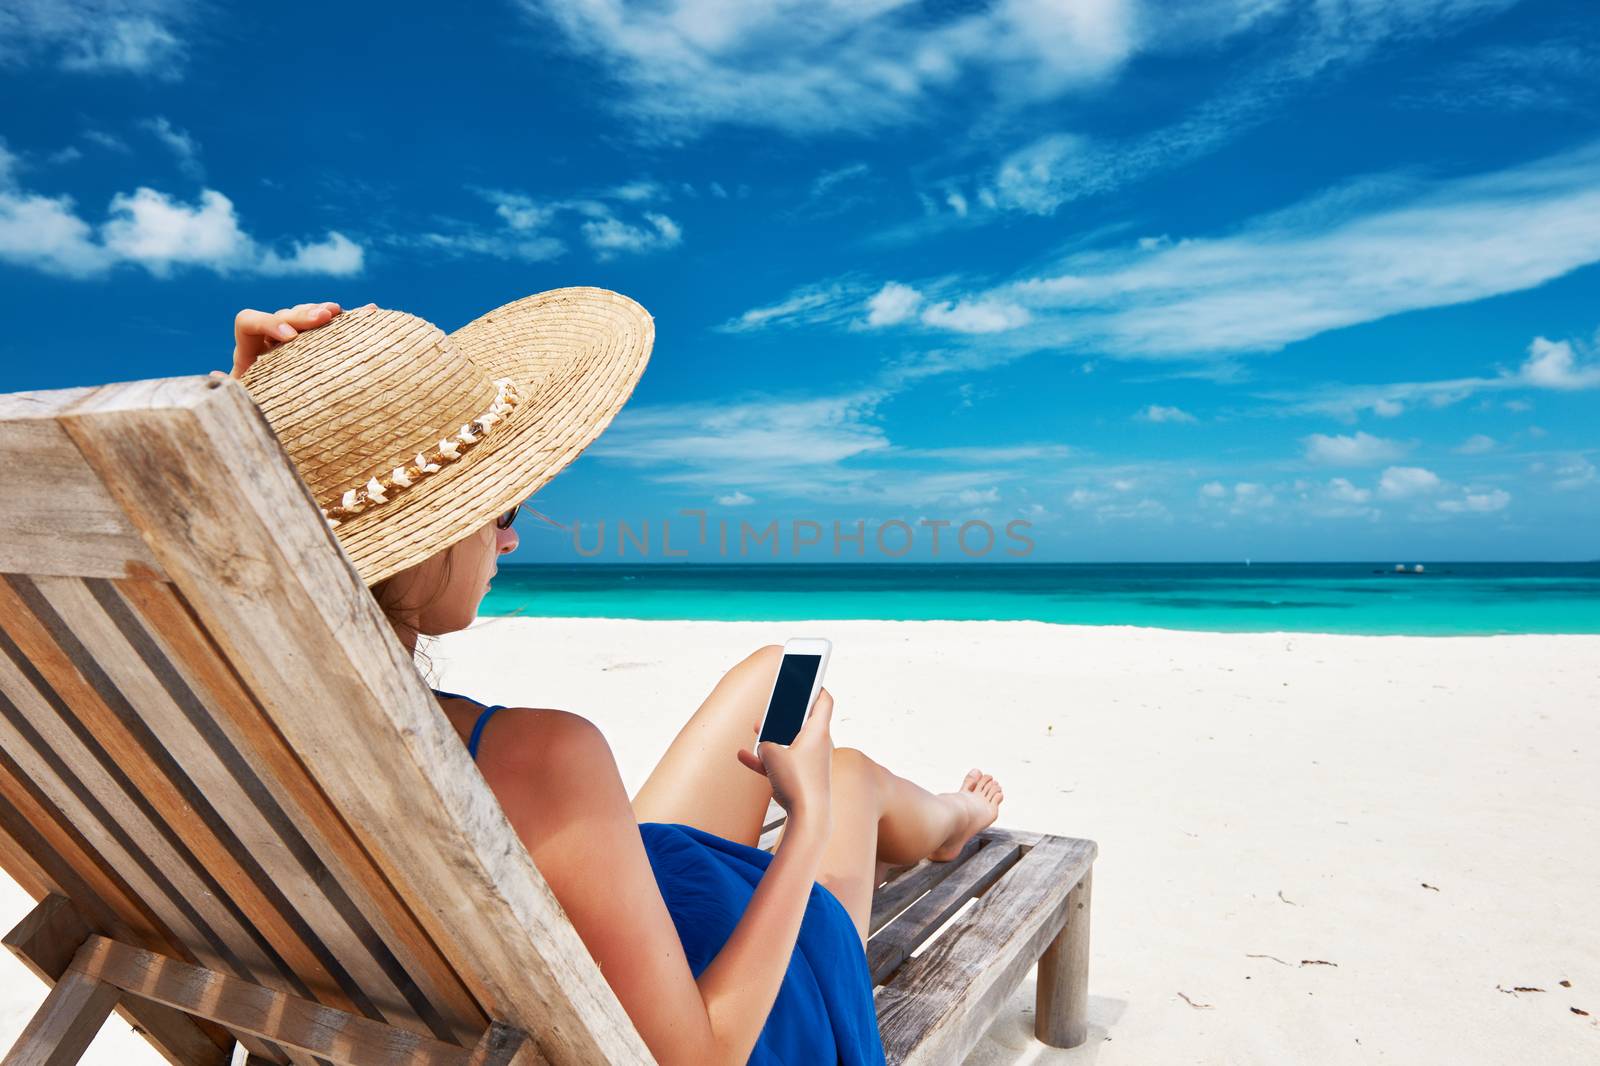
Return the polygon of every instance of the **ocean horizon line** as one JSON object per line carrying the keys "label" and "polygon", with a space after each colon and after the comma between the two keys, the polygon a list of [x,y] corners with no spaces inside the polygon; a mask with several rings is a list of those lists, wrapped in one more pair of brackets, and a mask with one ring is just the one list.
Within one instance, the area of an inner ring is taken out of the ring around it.
{"label": "ocean horizon line", "polygon": [[1482,635],[1498,633],[1600,633],[1600,562],[1374,561],[1341,562],[1099,563],[1033,561],[998,565],[982,562],[644,562],[505,564],[494,578],[480,610],[486,614],[722,621],[883,620],[1025,620],[1074,625],[1126,625],[1150,628],[1231,632],[1287,631],[1411,635]]}

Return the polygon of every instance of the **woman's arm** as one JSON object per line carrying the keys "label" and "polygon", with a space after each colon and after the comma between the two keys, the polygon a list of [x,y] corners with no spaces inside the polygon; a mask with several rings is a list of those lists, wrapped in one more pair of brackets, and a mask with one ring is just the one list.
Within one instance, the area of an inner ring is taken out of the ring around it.
{"label": "woman's arm", "polygon": [[759,754],[740,750],[740,762],[770,779],[775,798],[789,815],[781,841],[745,912],[724,946],[697,980],[721,1054],[719,1061],[745,1063],[771,1010],[797,940],[807,903],[831,830],[832,696],[824,687],[794,742],[787,746],[767,742],[759,745]]}
{"label": "woman's arm", "polygon": [[[592,723],[564,711],[515,709],[499,712],[478,763],[508,817],[652,1054],[664,1066],[745,1063],[774,1003],[796,941],[829,824],[826,794],[818,798],[814,754],[803,781],[793,787],[810,798],[791,812],[791,828],[729,941],[696,983],[650,865],[631,806],[608,744]],[[794,767],[782,757],[801,745],[774,756],[763,752],[780,778]]]}

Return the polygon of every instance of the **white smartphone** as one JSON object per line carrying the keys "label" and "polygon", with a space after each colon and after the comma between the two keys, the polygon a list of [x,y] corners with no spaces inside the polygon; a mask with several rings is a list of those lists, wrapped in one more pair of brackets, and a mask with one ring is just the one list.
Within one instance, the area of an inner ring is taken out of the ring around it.
{"label": "white smartphone", "polygon": [[769,741],[785,745],[791,744],[799,733],[821,688],[831,649],[831,642],[824,638],[794,638],[785,642],[783,655],[758,736],[758,742]]}

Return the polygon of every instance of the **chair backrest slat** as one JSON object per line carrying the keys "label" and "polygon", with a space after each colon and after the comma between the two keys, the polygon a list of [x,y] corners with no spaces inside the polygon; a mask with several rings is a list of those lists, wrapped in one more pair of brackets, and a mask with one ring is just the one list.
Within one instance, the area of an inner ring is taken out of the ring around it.
{"label": "chair backrest slat", "polygon": [[151,573],[157,565],[144,541],[60,425],[48,413],[92,392],[88,388],[53,392],[0,396],[0,501],[0,572],[106,577],[124,577],[136,572]]}
{"label": "chair backrest slat", "polygon": [[[64,894],[99,931],[163,954],[467,1047],[495,1020],[527,1030],[539,1045],[535,1061],[645,1064],[652,1060],[455,734],[243,387],[231,379],[187,378],[1,397],[0,492],[18,486],[0,519],[0,842],[0,862],[34,894]],[[40,460],[50,479],[15,474],[25,454]],[[256,1041],[253,1050],[274,1061],[308,1061]]]}

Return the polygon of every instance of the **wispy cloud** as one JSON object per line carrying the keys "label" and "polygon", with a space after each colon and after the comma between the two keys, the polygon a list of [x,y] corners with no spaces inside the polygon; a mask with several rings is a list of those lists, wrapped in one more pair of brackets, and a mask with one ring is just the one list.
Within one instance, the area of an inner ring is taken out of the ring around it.
{"label": "wispy cloud", "polygon": [[1388,0],[1382,3],[1295,3],[1290,0],[1264,0],[1260,3],[1188,5],[1163,11],[1160,21],[1147,19],[1139,47],[1145,51],[1170,52],[1215,44],[1267,23],[1276,25],[1286,43],[1266,60],[1245,62],[1242,71],[1176,121],[1124,137],[1092,136],[1081,131],[1059,130],[1037,135],[976,172],[931,179],[941,195],[923,197],[924,217],[886,230],[881,239],[894,241],[949,227],[979,225],[1012,212],[1049,216],[1067,204],[1104,194],[1203,157],[1281,112],[1286,103],[1309,85],[1323,87],[1386,48],[1454,32],[1468,22],[1510,6],[1517,0]]}
{"label": "wispy cloud", "polygon": [[473,221],[451,220],[439,229],[417,233],[397,233],[388,238],[393,245],[433,249],[454,256],[479,255],[530,262],[553,260],[567,254],[570,241],[580,241],[602,262],[623,255],[643,255],[672,248],[683,242],[683,227],[668,214],[641,205],[669,198],[665,185],[643,178],[588,195],[565,198],[537,198],[518,192],[499,189],[477,189],[483,200],[492,205],[499,225],[493,228]]}
{"label": "wispy cloud", "polygon": [[1579,151],[1479,177],[1426,184],[1403,179],[1367,180],[1255,221],[1234,237],[1188,239],[1153,251],[1079,253],[1068,257],[1054,270],[1006,288],[1003,294],[1053,318],[1059,336],[1084,338],[1124,356],[1165,357],[1273,350],[1309,336],[1415,309],[1450,305],[1531,287],[1600,259],[1600,144]]}
{"label": "wispy cloud", "polygon": [[187,49],[182,36],[194,15],[194,4],[186,0],[10,0],[0,7],[0,65],[23,65],[38,61],[50,62],[64,70],[102,74],[117,73],[151,76],[169,80],[179,78]]}
{"label": "wispy cloud", "polygon": [[1375,436],[1362,431],[1351,435],[1312,434],[1302,438],[1305,457],[1311,462],[1325,465],[1354,466],[1375,465],[1397,459],[1409,449],[1401,442]]}
{"label": "wispy cloud", "polygon": [[1155,423],[1195,423],[1197,420],[1194,415],[1178,407],[1155,404],[1150,404],[1140,410],[1135,417],[1140,420]]}
{"label": "wispy cloud", "polygon": [[966,90],[975,79],[993,99],[1039,100],[1100,81],[1114,74],[1138,47],[1141,25],[1134,0],[1095,0],[1067,5],[1037,0],[1003,0],[979,9],[938,12],[892,0],[846,3],[841,0],[671,0],[646,7],[605,0],[576,4],[522,0],[522,6],[544,25],[554,25],[574,47],[598,60],[626,90],[617,107],[640,120],[642,133],[670,137],[693,136],[712,124],[736,124],[802,133],[856,131],[929,120],[928,101]]}
{"label": "wispy cloud", "polygon": [[[1456,404],[1478,393],[1512,390],[1576,391],[1600,388],[1600,357],[1596,344],[1570,340],[1552,341],[1541,336],[1532,339],[1521,362],[1492,376],[1477,376],[1423,381],[1357,385],[1327,384],[1306,390],[1257,393],[1257,397],[1274,402],[1262,412],[1289,415],[1321,414],[1351,421],[1364,412],[1391,418],[1414,406],[1437,408]],[[1526,401],[1512,400],[1507,405],[1515,410],[1527,410]]]}
{"label": "wispy cloud", "polygon": [[1600,48],[1584,28],[1567,37],[1555,37],[1533,43],[1486,46],[1454,63],[1418,76],[1419,88],[1396,95],[1397,104],[1432,111],[1572,112],[1591,115],[1595,112],[1592,87],[1600,72]]}
{"label": "wispy cloud", "polygon": [[[1049,349],[1127,358],[1229,360],[1241,354],[1271,351],[1320,333],[1414,310],[1462,303],[1532,287],[1600,259],[1600,149],[1600,143],[1536,162],[1474,177],[1429,181],[1398,175],[1368,177],[1248,222],[1235,235],[1150,242],[1118,249],[1070,252],[1031,277],[985,288],[946,278],[934,283],[895,283],[924,296],[936,285],[941,304],[926,306],[915,323],[960,333],[970,322],[956,309],[1017,308],[1020,312],[985,318],[1014,356]],[[1557,352],[1546,376],[1552,383],[1564,373]],[[1587,382],[1587,371],[1572,371],[1572,380]]]}
{"label": "wispy cloud", "polygon": [[828,325],[844,325],[861,313],[864,300],[871,289],[864,279],[854,275],[803,286],[794,290],[778,302],[749,309],[717,327],[720,332],[741,333],[776,327],[804,327]]}
{"label": "wispy cloud", "polygon": [[140,124],[172,152],[181,170],[187,175],[197,179],[203,177],[203,168],[199,160],[200,150],[198,143],[190,133],[173,125],[165,116],[157,116]]}

